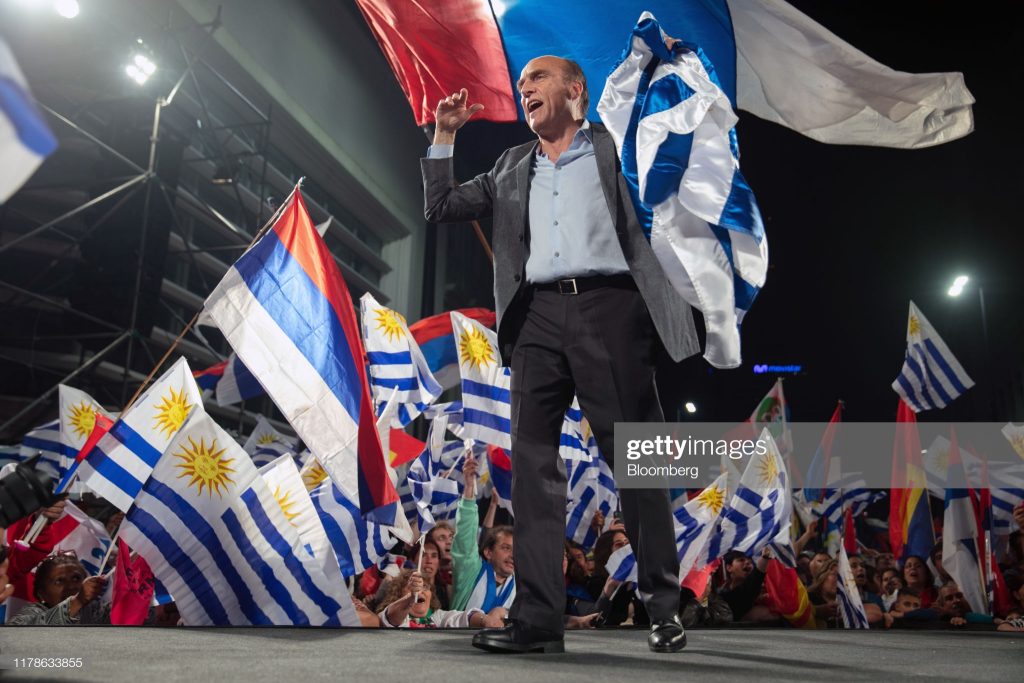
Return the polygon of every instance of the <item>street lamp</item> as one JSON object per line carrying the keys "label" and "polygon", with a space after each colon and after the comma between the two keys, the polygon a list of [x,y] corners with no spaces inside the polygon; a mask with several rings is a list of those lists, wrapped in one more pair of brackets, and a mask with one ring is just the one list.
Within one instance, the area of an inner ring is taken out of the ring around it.
{"label": "street lamp", "polygon": [[696,405],[692,402],[686,402],[684,407],[687,412],[688,413],[692,414],[696,413],[697,409]]}
{"label": "street lamp", "polygon": [[[989,344],[986,309],[983,289],[980,285],[977,287],[978,293],[981,316],[983,337],[985,346],[986,359],[989,355]],[[960,274],[956,277],[947,291],[948,296],[955,298],[959,296],[970,281],[969,276]]]}

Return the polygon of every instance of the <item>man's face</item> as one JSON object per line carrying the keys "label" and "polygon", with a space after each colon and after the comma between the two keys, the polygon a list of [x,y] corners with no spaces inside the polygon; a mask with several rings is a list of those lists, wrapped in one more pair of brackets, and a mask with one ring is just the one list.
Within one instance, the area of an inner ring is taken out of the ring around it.
{"label": "man's face", "polygon": [[939,610],[947,614],[958,616],[962,616],[971,610],[959,588],[955,586],[946,586],[940,589],[937,601]]}
{"label": "man's face", "polygon": [[551,56],[543,56],[532,60],[525,66],[517,83],[521,105],[526,115],[527,122],[532,131],[538,134],[550,132],[575,121],[572,102],[579,97],[582,90],[582,84],[566,80],[566,64],[564,60]]}
{"label": "man's face", "polygon": [[892,553],[881,553],[877,556],[875,565],[877,571],[882,572],[895,566],[894,557]]}
{"label": "man's face", "polygon": [[442,560],[450,560],[450,553],[453,537],[451,530],[442,527],[438,529],[430,536],[436,543],[440,551]]}
{"label": "man's face", "polygon": [[432,544],[426,544],[421,551],[423,555],[420,571],[424,578],[428,583],[432,583],[437,573],[439,566],[439,555],[437,547]]}
{"label": "man's face", "polygon": [[497,577],[505,579],[514,573],[513,549],[513,539],[511,535],[504,533],[500,533],[492,549],[485,550],[485,557],[489,562],[494,570]]}
{"label": "man's face", "polygon": [[883,583],[882,587],[885,594],[890,595],[903,586],[903,582],[897,570],[893,569],[888,569],[883,574]]}
{"label": "man's face", "polygon": [[921,601],[918,597],[910,595],[900,595],[892,608],[905,614],[906,613],[920,609],[921,605]]}

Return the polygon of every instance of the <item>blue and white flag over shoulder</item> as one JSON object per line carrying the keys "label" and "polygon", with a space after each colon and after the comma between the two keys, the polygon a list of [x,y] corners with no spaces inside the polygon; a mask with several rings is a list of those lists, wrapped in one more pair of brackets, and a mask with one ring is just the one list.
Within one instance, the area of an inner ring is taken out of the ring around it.
{"label": "blue and white flag over shoulder", "polygon": [[841,619],[845,629],[865,629],[869,628],[867,617],[845,548],[841,543],[838,554],[837,600]]}
{"label": "blue and white flag over shoulder", "polygon": [[34,172],[46,157],[56,149],[57,141],[45,122],[42,114],[36,106],[25,79],[6,43],[0,38],[0,205],[13,195]]}
{"label": "blue and white flag over shoulder", "polygon": [[147,561],[153,572],[173,595],[186,625],[340,625],[343,602],[348,599],[341,584],[331,584],[290,523],[270,488],[240,446],[205,413],[196,412],[172,440],[125,517],[120,535]]}
{"label": "blue and white flag over shoulder", "polygon": [[410,333],[404,316],[378,303],[370,293],[365,293],[360,300],[362,333],[368,361],[369,380],[377,415],[381,415],[393,391],[397,389],[396,399],[399,403],[397,415],[390,425],[395,428],[403,428],[415,419],[422,411],[439,397],[444,389],[434,377],[417,343]]}
{"label": "blue and white flag over shoulder", "polygon": [[703,313],[707,332],[705,359],[716,368],[732,368],[741,365],[739,326],[764,283],[767,271],[768,247],[761,216],[754,195],[739,169],[739,151],[735,128],[738,119],[712,65],[698,45],[676,43],[671,51],[664,46],[662,28],[649,12],[642,13],[622,60],[608,78],[597,110],[615,141],[638,218],[666,275],[685,300]]}
{"label": "blue and white flag over shoulder", "polygon": [[511,400],[509,368],[501,367],[496,334],[476,321],[453,311],[451,317],[458,350],[459,368],[462,377],[463,429],[462,438],[469,438],[506,449],[511,449]]}
{"label": "blue and white flag over shoulder", "polygon": [[724,556],[730,549],[754,555],[770,544],[780,561],[789,566],[796,566],[790,534],[792,510],[791,484],[785,464],[767,427],[761,433],[759,441],[768,445],[764,452],[751,456],[733,496],[721,515],[717,531],[709,542],[708,561]]}
{"label": "blue and white flag over shoulder", "polygon": [[161,456],[192,412],[203,413],[201,392],[185,359],[181,357],[123,414],[81,463],[78,469],[80,481],[126,514]]}
{"label": "blue and white flag over shoulder", "polygon": [[911,300],[907,331],[907,347],[904,364],[892,387],[915,412],[944,407],[974,385],[973,380],[969,377],[936,331]]}
{"label": "blue and white flag over shoulder", "polygon": [[250,455],[258,468],[263,466],[275,460],[283,454],[294,454],[295,446],[295,440],[280,432],[263,416],[259,414],[256,426],[243,446],[243,450]]}

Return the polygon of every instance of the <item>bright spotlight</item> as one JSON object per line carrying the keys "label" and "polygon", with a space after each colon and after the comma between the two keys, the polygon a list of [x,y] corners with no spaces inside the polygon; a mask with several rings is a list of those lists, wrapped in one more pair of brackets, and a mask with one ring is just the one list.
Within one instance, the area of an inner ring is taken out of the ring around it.
{"label": "bright spotlight", "polygon": [[691,402],[686,402],[684,407],[687,412],[691,414],[696,413],[697,409],[696,405]]}
{"label": "bright spotlight", "polygon": [[75,0],[55,0],[54,6],[55,11],[62,17],[69,19],[77,17],[80,10],[79,3]]}
{"label": "bright spotlight", "polygon": [[132,63],[125,66],[125,73],[139,85],[144,85],[157,69],[156,65],[144,54],[138,53],[134,55]]}
{"label": "bright spotlight", "polygon": [[961,294],[965,286],[969,281],[969,277],[965,275],[961,275],[956,277],[952,285],[947,292],[948,295],[955,298]]}

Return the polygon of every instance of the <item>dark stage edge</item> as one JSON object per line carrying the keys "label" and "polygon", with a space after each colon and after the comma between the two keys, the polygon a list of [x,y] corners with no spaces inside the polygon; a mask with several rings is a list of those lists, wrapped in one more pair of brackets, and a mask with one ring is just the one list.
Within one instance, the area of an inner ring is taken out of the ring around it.
{"label": "dark stage edge", "polygon": [[[27,628],[4,627],[0,629],[0,676],[5,680],[66,680],[144,683],[235,681],[278,683],[313,680],[355,681],[365,683],[388,681],[461,683],[543,681],[594,683],[617,681],[741,680],[745,681],[844,680],[892,681],[912,677],[956,681],[1020,681],[1024,670],[1024,636],[1015,633],[869,632],[766,630],[691,630],[687,648],[679,654],[654,654],[647,650],[645,631],[629,629],[570,632],[565,654],[504,656],[479,652],[470,646],[471,631],[393,631],[273,629]],[[84,657],[84,668],[77,670],[11,670],[11,657]]]}

